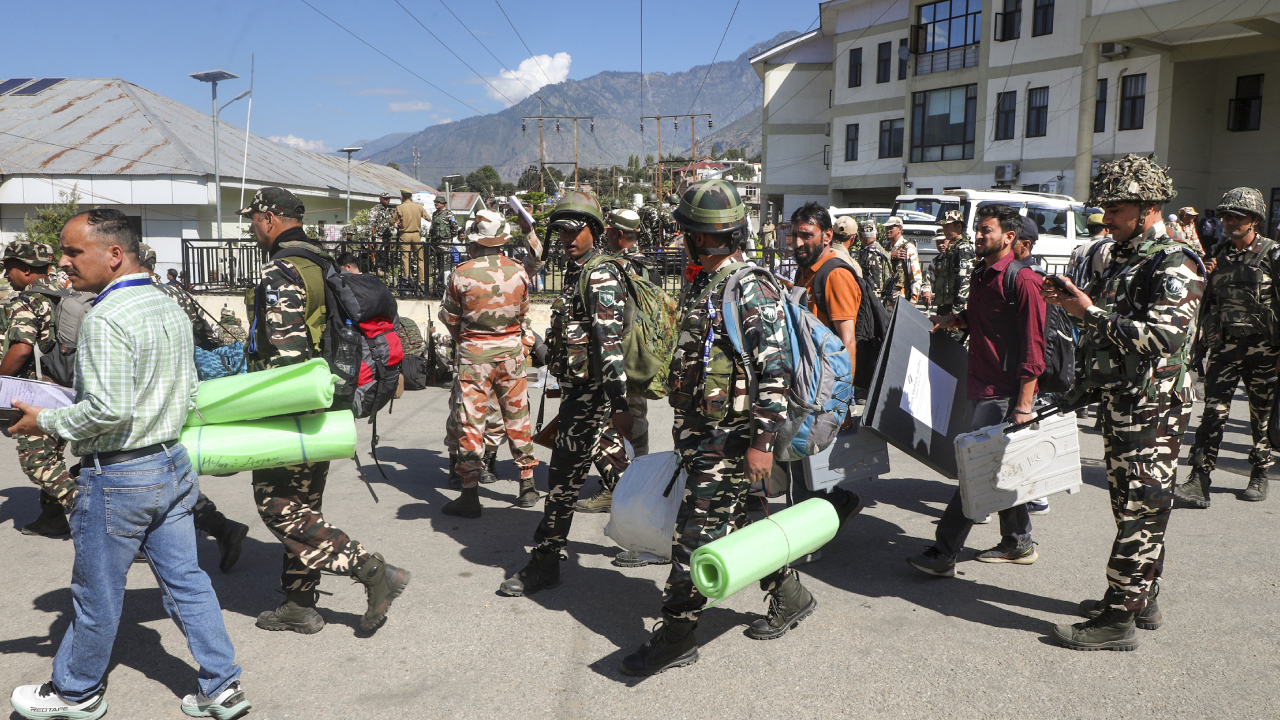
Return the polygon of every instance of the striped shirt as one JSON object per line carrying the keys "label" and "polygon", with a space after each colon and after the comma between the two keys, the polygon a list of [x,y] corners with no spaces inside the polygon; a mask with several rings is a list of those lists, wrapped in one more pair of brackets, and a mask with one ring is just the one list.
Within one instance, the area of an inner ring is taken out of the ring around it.
{"label": "striped shirt", "polygon": [[[192,326],[183,310],[161,290],[148,284],[107,289],[104,297],[84,316],[79,335],[74,386],[77,402],[69,407],[41,410],[36,422],[42,431],[70,440],[73,455],[137,449],[158,443],[176,441],[185,422],[196,383]],[[135,278],[150,279],[146,272],[118,277],[113,286]]]}

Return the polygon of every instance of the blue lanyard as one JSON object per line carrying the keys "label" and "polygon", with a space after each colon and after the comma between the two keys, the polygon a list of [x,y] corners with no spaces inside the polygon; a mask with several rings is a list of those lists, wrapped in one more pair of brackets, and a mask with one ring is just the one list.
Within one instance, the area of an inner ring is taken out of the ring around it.
{"label": "blue lanyard", "polygon": [[135,278],[114,283],[107,288],[91,301],[91,306],[96,306],[112,292],[121,288],[147,285],[151,285],[152,281],[150,277],[144,278]]}
{"label": "blue lanyard", "polygon": [[707,336],[704,343],[703,369],[705,374],[710,358],[713,345],[715,341],[715,330],[716,310],[709,295],[706,302],[709,320]]}

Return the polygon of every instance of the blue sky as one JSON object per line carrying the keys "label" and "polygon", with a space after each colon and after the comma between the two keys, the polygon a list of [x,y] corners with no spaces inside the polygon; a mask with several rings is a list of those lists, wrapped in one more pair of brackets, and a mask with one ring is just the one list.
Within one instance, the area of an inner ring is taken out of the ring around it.
{"label": "blue sky", "polygon": [[[250,54],[256,53],[256,75],[251,132],[313,149],[333,149],[360,139],[370,139],[500,109],[550,78],[582,79],[606,70],[635,71],[640,67],[640,0],[532,2],[521,0],[404,0],[398,1],[495,87],[490,87],[425,31],[395,0],[244,0],[91,2],[76,1],[56,4],[9,3],[5,14],[4,71],[13,77],[119,77],[207,112],[210,106],[209,86],[187,77],[189,73],[220,68],[243,76],[219,85],[219,100],[224,103],[249,86]],[[710,62],[735,6],[735,0],[645,0],[644,5],[644,71],[676,72]],[[817,2],[786,0],[740,0],[718,59],[732,59],[750,46],[785,30],[804,31],[816,21]],[[306,2],[441,89],[433,88],[326,20]],[[243,128],[248,101],[242,100],[223,111],[223,120]],[[538,61],[532,63],[530,53],[499,10],[499,1]],[[449,9],[489,48],[497,60],[450,15]],[[518,77],[502,77],[504,68]]]}

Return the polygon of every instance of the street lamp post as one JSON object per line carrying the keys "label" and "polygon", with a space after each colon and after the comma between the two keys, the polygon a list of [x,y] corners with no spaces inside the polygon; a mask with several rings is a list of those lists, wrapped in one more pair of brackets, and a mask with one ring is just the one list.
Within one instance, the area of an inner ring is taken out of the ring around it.
{"label": "street lamp post", "polygon": [[351,222],[351,159],[352,154],[361,151],[363,147],[344,147],[337,152],[347,153],[347,182],[346,215],[346,224],[349,226]]}
{"label": "street lamp post", "polygon": [[[223,238],[222,225],[222,203],[220,181],[219,110],[217,99],[217,83],[224,80],[238,79],[238,75],[220,69],[190,74],[190,77],[202,82],[210,82],[212,87],[213,133],[215,176],[216,218],[217,235],[219,240]],[[228,105],[248,95],[247,90],[226,104]]]}

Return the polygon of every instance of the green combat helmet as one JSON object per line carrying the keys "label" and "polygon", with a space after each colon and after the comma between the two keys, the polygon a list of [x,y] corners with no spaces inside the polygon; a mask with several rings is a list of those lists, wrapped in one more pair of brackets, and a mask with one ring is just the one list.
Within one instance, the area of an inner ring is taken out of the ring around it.
{"label": "green combat helmet", "polygon": [[657,200],[656,195],[652,193],[648,193],[645,197],[645,204],[656,204]]}
{"label": "green combat helmet", "polygon": [[674,219],[683,227],[696,232],[711,233],[723,233],[747,226],[746,210],[737,190],[732,184],[720,179],[709,179],[694,183],[686,190],[673,214]]}
{"label": "green combat helmet", "polygon": [[1135,154],[1127,154],[1121,159],[1101,164],[1099,171],[1091,181],[1088,205],[1096,207],[1119,203],[1146,203],[1163,205],[1171,200],[1177,194],[1167,173],[1168,168],[1156,164],[1153,156],[1145,158]]}
{"label": "green combat helmet", "polygon": [[1262,195],[1258,190],[1250,187],[1237,187],[1225,193],[1216,209],[1217,213],[1230,212],[1244,214],[1252,214],[1260,221],[1266,221],[1266,205]]}
{"label": "green combat helmet", "polygon": [[604,233],[604,216],[599,202],[595,195],[589,192],[575,190],[567,192],[547,217],[549,229],[556,229],[560,227],[579,228],[584,224],[592,227],[594,236],[597,240]]}

